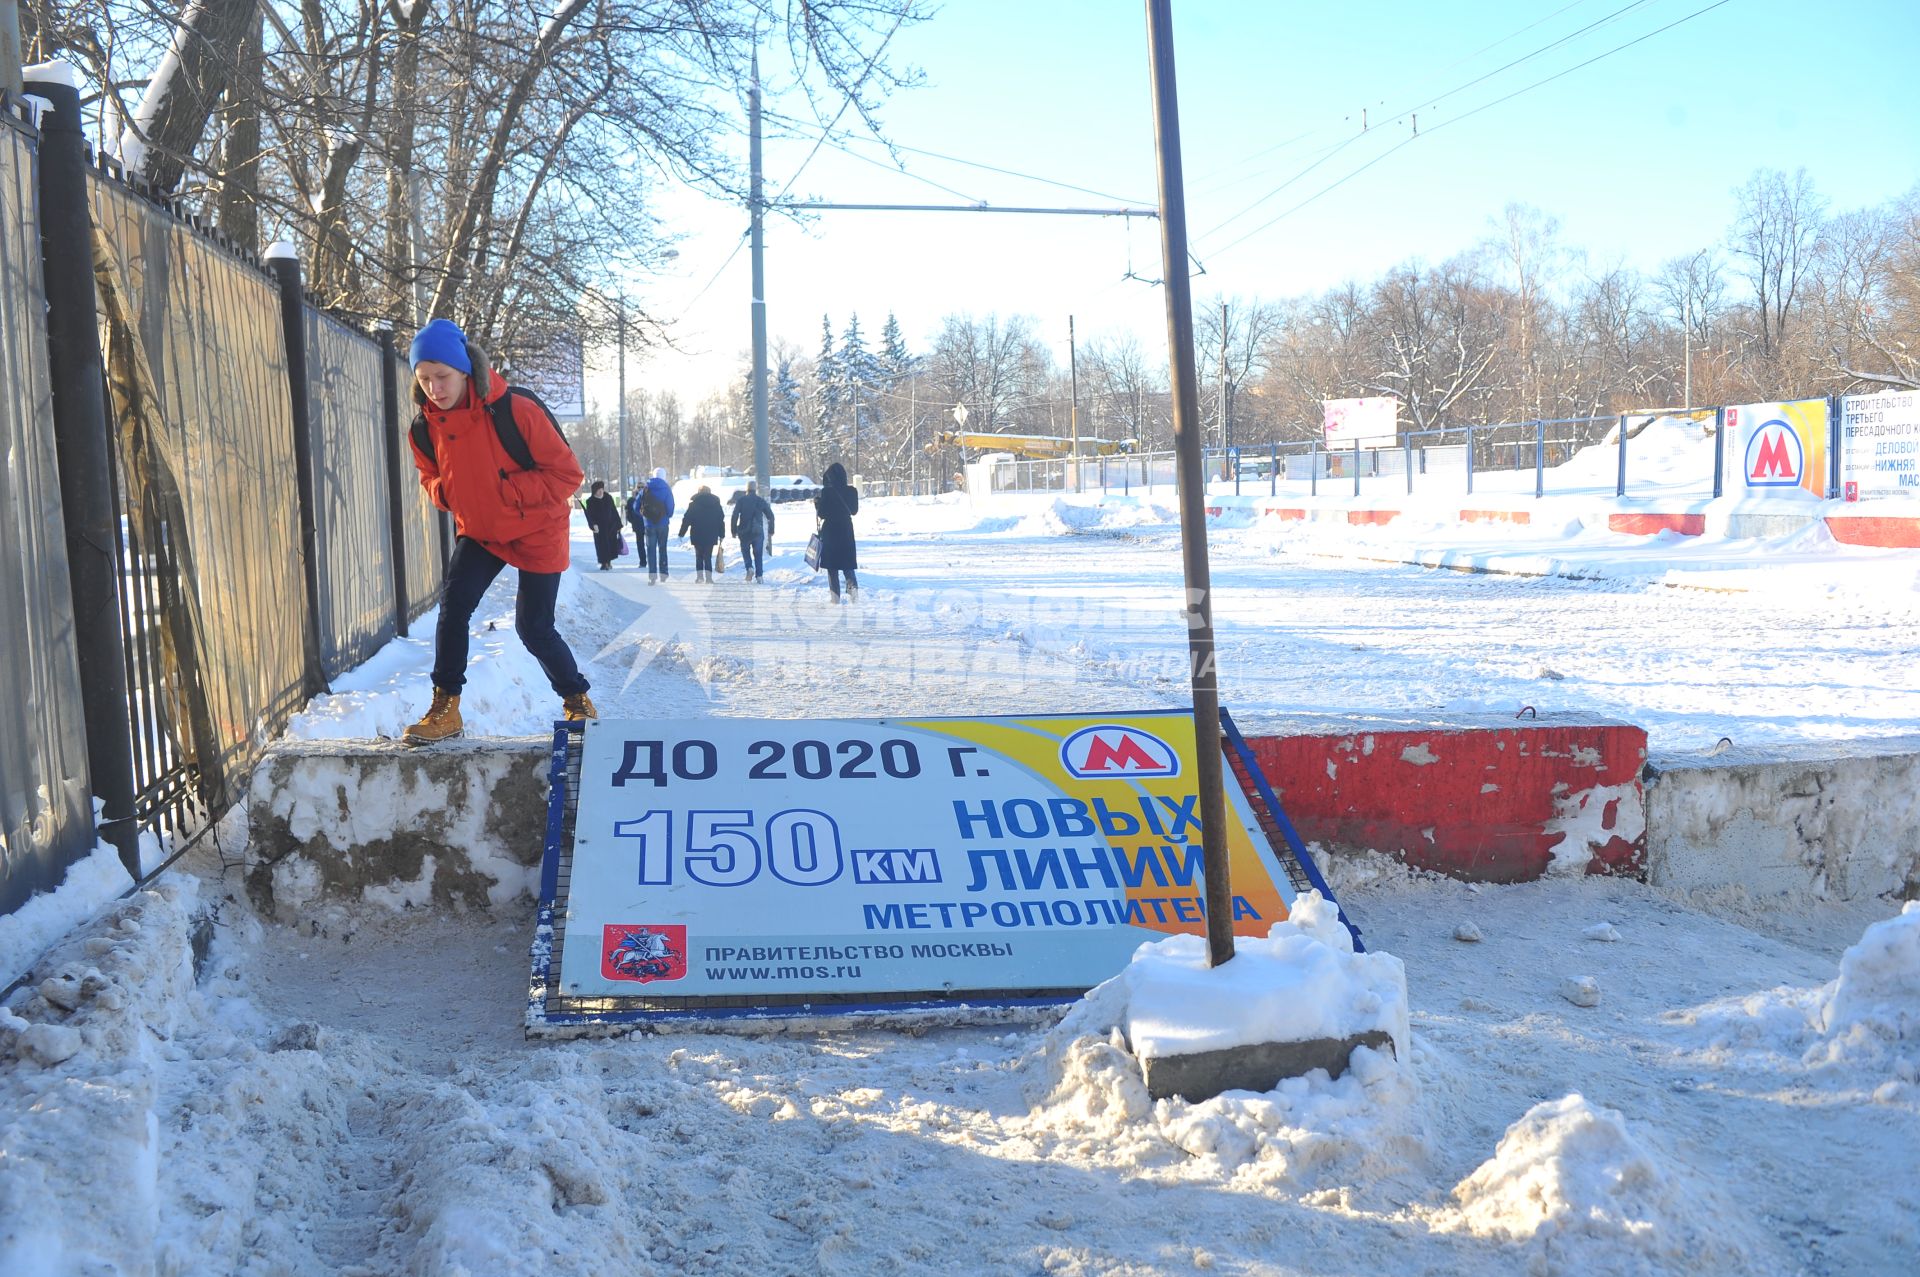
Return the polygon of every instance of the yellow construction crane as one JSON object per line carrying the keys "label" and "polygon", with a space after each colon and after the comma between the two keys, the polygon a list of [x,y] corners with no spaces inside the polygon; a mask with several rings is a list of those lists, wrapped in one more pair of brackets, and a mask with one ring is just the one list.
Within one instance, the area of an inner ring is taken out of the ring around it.
{"label": "yellow construction crane", "polygon": [[[1075,455],[1076,441],[1071,437],[1019,434],[981,433],[960,431],[944,431],[936,434],[931,447],[953,446],[986,451],[1002,451],[1033,458],[1065,458]],[[1078,456],[1108,456],[1133,452],[1136,446],[1135,440],[1107,440],[1082,436],[1077,440]]]}

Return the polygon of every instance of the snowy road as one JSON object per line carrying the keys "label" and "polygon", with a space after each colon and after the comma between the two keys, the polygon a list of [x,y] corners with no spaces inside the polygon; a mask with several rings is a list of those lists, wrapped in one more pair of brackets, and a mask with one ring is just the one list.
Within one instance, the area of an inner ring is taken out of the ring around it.
{"label": "snowy road", "polygon": [[[1920,732],[1920,593],[1911,556],[1894,557],[1877,577],[1842,559],[1828,572],[1736,557],[1697,586],[1667,584],[1669,556],[1630,537],[1591,546],[1586,579],[1438,570],[1376,559],[1418,553],[1420,544],[1301,530],[1217,532],[1211,549],[1223,703],[1236,713],[1429,716],[1583,711],[1645,726],[1655,757],[1706,750],[1726,736],[1740,747]],[[1076,532],[1046,505],[1019,519],[879,502],[863,552],[863,604],[835,610],[788,553],[759,588],[735,578],[650,589],[632,570],[580,575],[569,618],[598,652],[601,709],[651,710],[684,688],[617,696],[637,655],[653,661],[664,644],[695,673],[711,712],[780,717],[800,713],[939,713],[958,696],[985,712],[1153,707],[1185,702],[1187,661],[1178,537],[1159,510],[1110,512]],[[1554,554],[1564,564],[1584,547],[1557,542]],[[1524,570],[1538,558],[1510,548],[1503,551]],[[634,648],[606,645],[627,626]]]}
{"label": "snowy road", "polygon": [[[1560,880],[1493,888],[1414,876],[1376,857],[1329,864],[1336,889],[1374,947],[1405,961],[1414,1045],[1405,1066],[1206,1102],[1152,1104],[1108,1034],[1001,1028],[751,1037],[687,1033],[609,1042],[529,1043],[520,1036],[533,909],[453,916],[331,903],[288,926],[256,917],[232,872],[245,831],[232,820],[166,889],[53,954],[46,982],[0,1025],[0,1270],[11,1272],[483,1277],[679,1274],[1125,1274],[1492,1273],[1867,1277],[1910,1270],[1920,1241],[1920,916],[1891,901],[1753,900],[1734,892],[1674,897],[1626,880]],[[1910,560],[1815,591],[1781,563],[1715,567],[1716,591],[1659,585],[1671,557],[1590,580],[1479,575],[1367,562],[1307,531],[1225,533],[1215,546],[1226,702],[1238,711],[1440,714],[1583,709],[1646,723],[1660,749],[1907,733],[1920,727],[1910,661],[1916,615]],[[812,716],[1134,707],[1178,703],[1185,688],[1177,551],[1162,518],[1110,511],[1073,533],[1050,505],[1007,519],[876,501],[863,516],[863,598],[836,610],[784,547],[765,583],[650,586],[631,572],[568,574],[561,614],[606,714]],[[532,734],[551,720],[552,700],[512,634],[504,590],[483,605],[467,704],[475,730]],[[426,628],[344,679],[296,725],[305,736],[390,734],[420,707]],[[202,978],[190,979],[193,918],[212,904],[219,920]],[[1866,1007],[1865,1018],[1834,1018],[1843,969]],[[1598,1001],[1576,1006],[1563,989],[1585,977]]]}

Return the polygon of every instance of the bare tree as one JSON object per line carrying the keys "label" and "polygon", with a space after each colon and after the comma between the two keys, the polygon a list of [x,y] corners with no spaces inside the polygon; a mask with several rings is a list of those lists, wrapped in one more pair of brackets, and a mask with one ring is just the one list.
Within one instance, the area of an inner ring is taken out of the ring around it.
{"label": "bare tree", "polygon": [[1373,369],[1363,383],[1369,392],[1396,395],[1410,415],[1412,429],[1427,430],[1451,424],[1458,410],[1482,389],[1482,381],[1500,351],[1500,318],[1483,283],[1467,259],[1458,258],[1433,271],[1409,265],[1395,269],[1374,288],[1369,318],[1375,349]]}
{"label": "bare tree", "polygon": [[1799,288],[1816,246],[1825,200],[1816,193],[1803,167],[1790,178],[1781,170],[1756,170],[1747,183],[1735,192],[1738,213],[1728,241],[1733,254],[1746,260],[1746,274],[1754,289],[1762,356],[1773,356],[1784,338]]}

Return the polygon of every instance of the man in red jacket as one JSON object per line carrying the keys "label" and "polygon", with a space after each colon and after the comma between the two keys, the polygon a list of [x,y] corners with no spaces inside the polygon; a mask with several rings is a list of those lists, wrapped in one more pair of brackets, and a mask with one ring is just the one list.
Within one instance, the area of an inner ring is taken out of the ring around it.
{"label": "man in red jacket", "polygon": [[549,415],[531,397],[515,393],[507,402],[533,464],[526,469],[508,453],[489,409],[509,388],[455,323],[437,318],[419,330],[410,349],[414,401],[422,407],[431,449],[411,444],[422,483],[434,505],[454,515],[457,541],[446,571],[438,620],[431,708],[404,732],[409,743],[429,743],[457,736],[464,730],[459,705],[467,665],[470,619],[481,598],[504,567],[517,567],[516,632],[546,673],[569,721],[597,718],[586,679],[553,622],[560,577],[568,565],[571,499],[585,476]]}

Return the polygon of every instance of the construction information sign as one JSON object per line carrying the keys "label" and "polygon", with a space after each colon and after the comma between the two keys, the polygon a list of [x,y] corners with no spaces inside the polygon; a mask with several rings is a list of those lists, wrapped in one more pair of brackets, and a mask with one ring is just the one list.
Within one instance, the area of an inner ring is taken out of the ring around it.
{"label": "construction information sign", "polygon": [[1920,392],[1898,392],[1848,397],[1843,400],[1841,440],[1841,480],[1854,499],[1887,496],[1920,496]]}
{"label": "construction information sign", "polygon": [[[1103,716],[982,717],[953,719],[596,721],[585,729],[569,888],[554,923],[564,934],[558,992],[569,998],[1000,992],[1089,988],[1120,971],[1140,944],[1176,932],[1204,933],[1202,858],[1191,717],[1180,711]],[[1230,868],[1237,933],[1262,936],[1286,914],[1295,893],[1231,772],[1227,772]]]}

